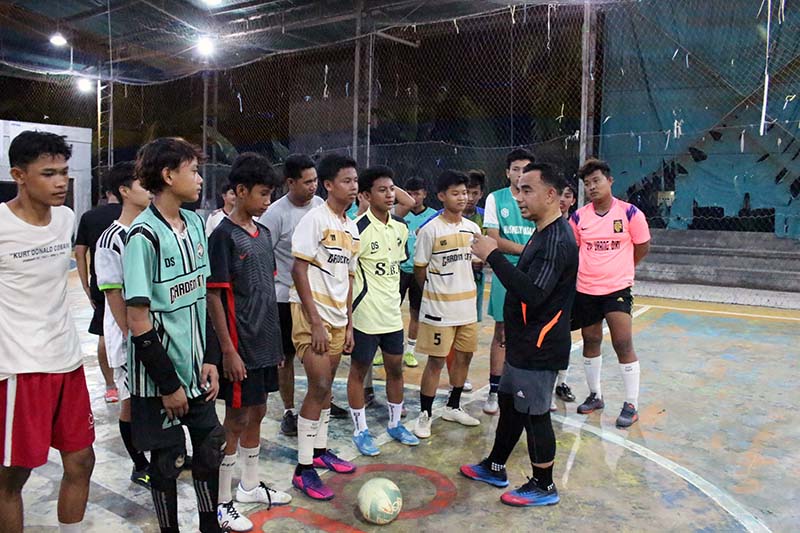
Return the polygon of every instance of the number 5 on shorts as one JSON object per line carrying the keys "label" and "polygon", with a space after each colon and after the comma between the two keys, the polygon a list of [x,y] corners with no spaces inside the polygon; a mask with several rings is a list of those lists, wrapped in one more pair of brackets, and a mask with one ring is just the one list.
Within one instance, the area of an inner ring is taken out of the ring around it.
{"label": "number 5 on shorts", "polygon": [[439,332],[437,332],[433,334],[434,339],[433,343],[435,346],[439,346],[441,343],[441,333]]}

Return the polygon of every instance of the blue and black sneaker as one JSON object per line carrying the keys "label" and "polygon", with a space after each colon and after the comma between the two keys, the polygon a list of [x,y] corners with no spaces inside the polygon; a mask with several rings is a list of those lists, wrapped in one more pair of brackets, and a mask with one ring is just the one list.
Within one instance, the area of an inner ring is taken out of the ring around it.
{"label": "blue and black sneaker", "polygon": [[478,464],[462,465],[459,472],[466,477],[474,480],[481,481],[499,488],[503,488],[509,486],[505,468],[498,470],[493,470],[491,461],[485,459]]}
{"label": "blue and black sneaker", "polygon": [[616,421],[616,426],[619,428],[625,428],[629,427],[636,422],[639,418],[638,413],[634,405],[628,402],[624,402],[623,407]]}
{"label": "blue and black sneaker", "polygon": [[501,497],[501,502],[507,505],[519,507],[540,506],[554,505],[560,502],[560,498],[554,484],[551,484],[548,489],[543,489],[538,486],[536,479],[530,478],[528,482],[516,489],[504,493]]}

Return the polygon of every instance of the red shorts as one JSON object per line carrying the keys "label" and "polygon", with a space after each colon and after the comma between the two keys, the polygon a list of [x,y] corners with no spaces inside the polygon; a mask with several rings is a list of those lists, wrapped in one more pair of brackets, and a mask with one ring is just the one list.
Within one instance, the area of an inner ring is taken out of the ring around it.
{"label": "red shorts", "polygon": [[68,373],[34,373],[13,375],[0,382],[0,454],[3,466],[10,467],[36,468],[46,463],[50,446],[64,452],[78,451],[91,446],[95,439],[94,424],[83,367]]}

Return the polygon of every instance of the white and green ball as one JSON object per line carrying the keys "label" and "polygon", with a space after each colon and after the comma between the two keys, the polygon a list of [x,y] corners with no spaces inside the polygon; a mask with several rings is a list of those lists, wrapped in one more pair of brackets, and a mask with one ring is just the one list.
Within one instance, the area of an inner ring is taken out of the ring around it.
{"label": "white and green ball", "polygon": [[384,478],[373,478],[366,482],[359,491],[358,496],[358,506],[364,518],[369,522],[380,525],[387,524],[391,522],[398,516],[401,511],[403,503],[402,495],[400,490],[394,482]]}

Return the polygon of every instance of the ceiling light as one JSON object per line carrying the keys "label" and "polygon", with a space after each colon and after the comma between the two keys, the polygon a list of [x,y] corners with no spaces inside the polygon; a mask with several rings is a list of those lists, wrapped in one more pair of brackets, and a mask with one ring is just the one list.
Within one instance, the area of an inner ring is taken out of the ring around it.
{"label": "ceiling light", "polygon": [[209,56],[213,54],[215,49],[215,44],[213,39],[207,36],[203,36],[198,39],[197,45],[197,49],[200,54],[204,56]]}
{"label": "ceiling light", "polygon": [[218,6],[223,2],[220,0],[204,0],[206,5],[211,6]]}
{"label": "ceiling light", "polygon": [[62,47],[60,46],[64,46],[68,43],[67,42],[66,38],[59,32],[57,32],[50,37],[50,43],[55,46]]}
{"label": "ceiling light", "polygon": [[92,91],[93,85],[92,81],[86,78],[79,78],[77,82],[77,86],[79,91],[83,93],[88,93]]}

